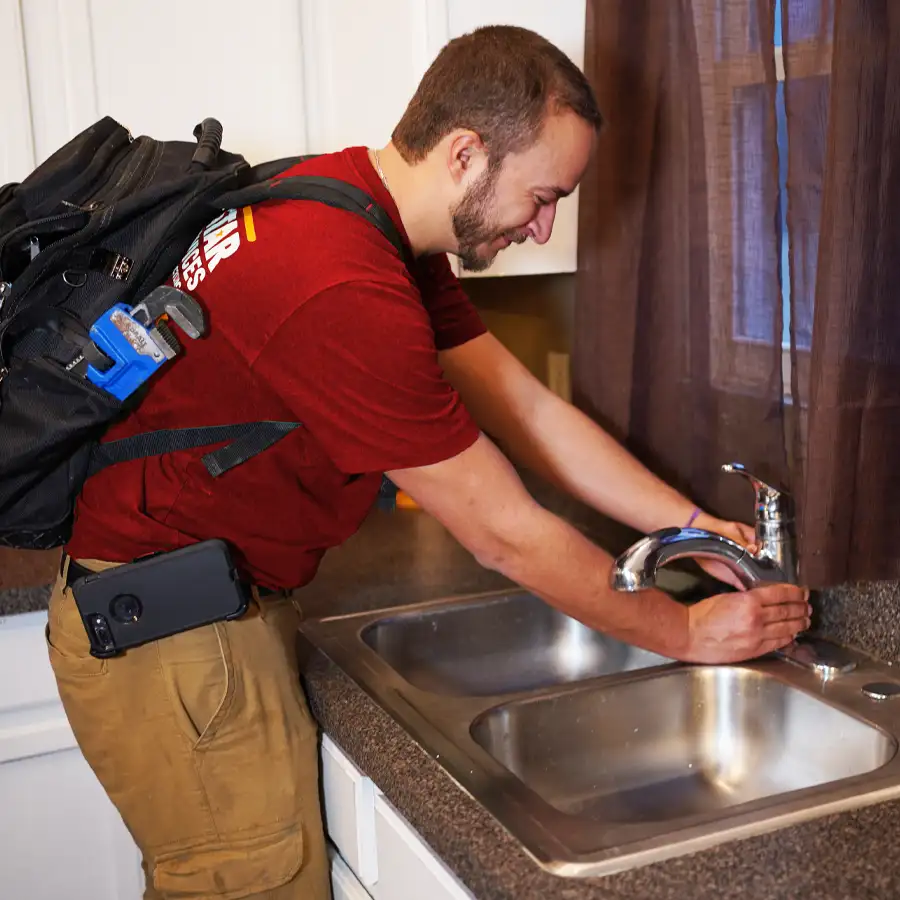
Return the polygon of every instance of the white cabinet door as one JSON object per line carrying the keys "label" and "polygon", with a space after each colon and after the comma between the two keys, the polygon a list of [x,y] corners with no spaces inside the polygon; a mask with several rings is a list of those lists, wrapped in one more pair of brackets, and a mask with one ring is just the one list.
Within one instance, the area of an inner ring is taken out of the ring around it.
{"label": "white cabinet door", "polygon": [[388,142],[393,128],[401,116],[424,72],[446,39],[447,23],[445,6],[425,0],[383,0],[377,3],[362,3],[357,0],[316,0],[304,4],[304,71],[307,87],[307,110],[311,152],[330,152],[352,145],[381,146]]}
{"label": "white cabinet door", "polygon": [[333,900],[372,900],[371,896],[365,889],[342,858],[335,852],[331,852],[331,877]]}
{"label": "white cabinet door", "polygon": [[378,880],[371,889],[372,896],[378,900],[476,900],[472,895],[382,794],[378,793],[375,799],[376,842],[378,861]]}
{"label": "white cabinet door", "polygon": [[323,787],[325,827],[331,840],[351,869],[364,885],[370,887],[378,878],[375,844],[375,826],[374,785],[327,735],[323,735],[321,745],[321,775]]}
{"label": "white cabinet door", "polygon": [[241,153],[251,162],[306,152],[301,6],[297,0],[258,0],[250,6],[243,0],[155,0],[154,4],[124,0],[22,0],[29,76],[32,96],[36,155],[39,161],[99,116],[111,115],[137,135],[145,133],[161,139],[192,140],[192,128],[207,115],[221,120],[224,130],[224,147]]}
{"label": "white cabinet door", "polygon": [[36,900],[141,900],[144,883],[138,851],[122,821],[78,749],[60,702],[44,644],[45,612],[0,618],[0,834],[0,897]]}
{"label": "white cabinet door", "polygon": [[[583,69],[585,38],[586,0],[490,0],[447,0],[449,37],[454,37],[485,25],[496,24],[515,25],[531,29],[549,40],[566,53],[578,67]],[[502,275],[528,275],[577,271],[578,190],[571,196],[560,201],[551,239],[546,245],[538,246],[530,242],[512,246],[501,252],[491,268],[482,273],[460,272],[461,277],[486,277]]]}
{"label": "white cabinet door", "polygon": [[364,776],[338,745],[324,735],[322,747],[325,823],[329,838],[336,846],[348,871],[338,871],[337,880],[347,884],[348,896],[355,898],[353,887],[357,885],[378,900],[474,900],[473,896],[380,792],[370,779]]}
{"label": "white cabinet door", "polygon": [[26,64],[20,0],[0,0],[0,106],[2,125],[0,132],[0,186],[9,182],[21,181],[34,166],[34,151],[30,115],[28,74]]}

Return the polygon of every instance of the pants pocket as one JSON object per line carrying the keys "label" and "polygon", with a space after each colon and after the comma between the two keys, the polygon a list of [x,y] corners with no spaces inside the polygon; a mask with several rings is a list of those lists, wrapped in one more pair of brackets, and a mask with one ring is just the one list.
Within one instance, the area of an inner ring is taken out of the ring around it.
{"label": "pants pocket", "polygon": [[153,885],[168,900],[235,900],[277,888],[289,881],[300,871],[304,856],[304,837],[300,823],[274,834],[243,839],[236,839],[164,855],[156,858],[153,868]]}
{"label": "pants pocket", "polygon": [[57,680],[77,679],[104,675],[108,668],[107,660],[93,657],[90,653],[90,642],[71,590],[58,578],[51,594],[48,612],[48,623],[45,630],[45,636],[50,662]]}
{"label": "pants pocket", "polygon": [[235,690],[234,667],[226,628],[220,623],[213,623],[156,641],[162,674],[177,723],[194,750],[200,750],[212,741],[228,715],[234,699]]}

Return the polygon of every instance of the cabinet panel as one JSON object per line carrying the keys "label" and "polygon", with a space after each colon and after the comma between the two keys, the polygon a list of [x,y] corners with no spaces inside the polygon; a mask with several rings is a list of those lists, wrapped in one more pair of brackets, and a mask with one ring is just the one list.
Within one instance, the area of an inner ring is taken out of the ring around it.
{"label": "cabinet panel", "polygon": [[0,833],[3,837],[3,864],[0,868],[0,896],[11,898],[66,898],[70,900],[140,900],[143,892],[143,878],[139,854],[120,818],[78,750],[72,749],[0,764]]}
{"label": "cabinet panel", "polygon": [[371,897],[338,853],[331,851],[331,876],[333,900],[371,900]]}
{"label": "cabinet panel", "polygon": [[60,702],[44,642],[45,613],[40,612],[0,618],[0,830],[4,863],[0,868],[0,897],[45,898],[65,897],[74,900],[141,900],[144,882],[139,853],[121,819],[77,747]]}
{"label": "cabinet panel", "polygon": [[583,68],[586,12],[586,0],[559,0],[551,4],[543,0],[492,0],[488,4],[482,0],[447,0],[449,33],[451,37],[459,35],[484,25],[493,24],[515,25],[533,30],[552,42],[565,52],[579,68]]}
{"label": "cabinet panel", "polygon": [[90,7],[90,0],[23,0],[22,7],[32,120],[34,129],[36,162],[40,163],[75,135],[98,119]]}
{"label": "cabinet panel", "polygon": [[374,800],[374,785],[327,735],[323,735],[321,749],[325,826],[329,836],[349,866],[364,885],[371,886],[378,878],[375,845]]}
{"label": "cabinet panel", "polygon": [[370,890],[376,900],[473,900],[473,896],[386,799],[379,792],[375,799],[375,820],[378,861],[378,880]]}
{"label": "cabinet panel", "polygon": [[401,116],[426,68],[443,42],[446,34],[446,15],[441,6],[421,0],[384,0],[378,3],[361,3],[356,0],[329,0],[303,4],[304,68],[307,86],[307,106],[311,152],[330,152],[354,145],[382,146],[388,142],[394,126]]}
{"label": "cabinet panel", "polygon": [[146,133],[162,139],[192,140],[192,129],[204,116],[219,118],[224,128],[223,147],[242,153],[251,163],[306,152],[300,4],[294,0],[258,0],[251,9],[239,0],[157,0],[152,4],[123,2],[119,0],[89,0],[89,16],[96,86],[96,106],[102,115],[111,115],[137,134]]}
{"label": "cabinet panel", "polygon": [[28,96],[28,80],[25,57],[24,35],[19,0],[0,0],[0,93],[0,112],[2,116],[3,126],[0,130],[0,185],[13,181],[21,181],[34,166],[34,148]]}

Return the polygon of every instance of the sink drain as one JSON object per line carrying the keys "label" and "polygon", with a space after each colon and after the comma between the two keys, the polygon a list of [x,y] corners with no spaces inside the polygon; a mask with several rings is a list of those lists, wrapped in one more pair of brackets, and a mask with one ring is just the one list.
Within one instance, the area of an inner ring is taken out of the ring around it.
{"label": "sink drain", "polygon": [[864,685],[861,689],[862,693],[872,699],[879,701],[889,699],[900,695],[900,684],[888,682],[874,682]]}

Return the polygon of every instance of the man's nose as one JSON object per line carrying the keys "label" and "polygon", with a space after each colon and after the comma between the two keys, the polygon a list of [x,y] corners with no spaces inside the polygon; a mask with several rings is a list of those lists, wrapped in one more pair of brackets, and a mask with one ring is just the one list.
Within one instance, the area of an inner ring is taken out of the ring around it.
{"label": "man's nose", "polygon": [[557,206],[556,202],[540,207],[533,220],[529,223],[528,230],[533,241],[539,245],[543,245],[550,239],[555,218]]}

